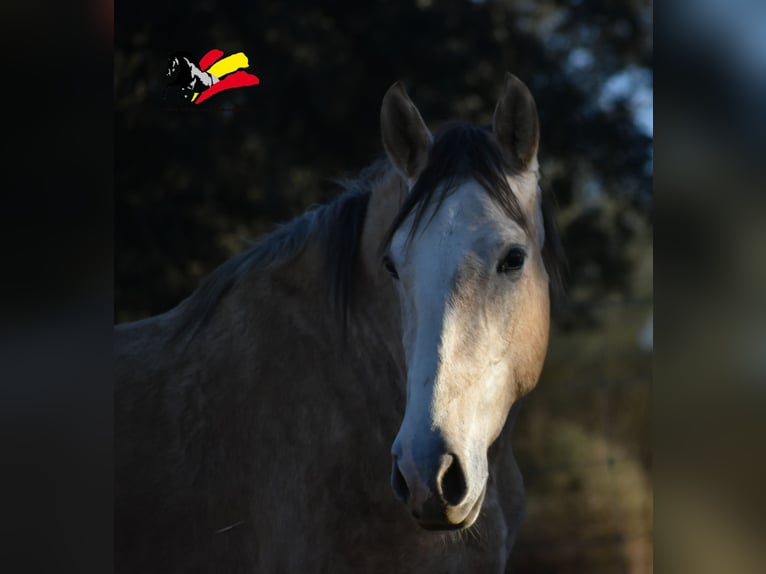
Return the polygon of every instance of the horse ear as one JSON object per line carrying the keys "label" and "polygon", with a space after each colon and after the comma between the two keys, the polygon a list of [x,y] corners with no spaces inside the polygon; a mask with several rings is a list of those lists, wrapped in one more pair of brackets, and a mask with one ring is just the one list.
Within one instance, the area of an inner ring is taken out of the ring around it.
{"label": "horse ear", "polygon": [[536,158],[539,144],[539,122],[536,105],[533,97],[526,85],[513,74],[507,73],[503,93],[497,103],[493,120],[493,127],[496,138],[501,148],[513,167],[521,171],[527,169]]}
{"label": "horse ear", "polygon": [[421,173],[427,162],[428,154],[433,140],[432,136],[415,105],[410,99],[403,85],[397,81],[388,90],[383,99],[381,110],[381,129],[383,146],[389,158],[399,172],[407,178],[410,183],[414,182]]}

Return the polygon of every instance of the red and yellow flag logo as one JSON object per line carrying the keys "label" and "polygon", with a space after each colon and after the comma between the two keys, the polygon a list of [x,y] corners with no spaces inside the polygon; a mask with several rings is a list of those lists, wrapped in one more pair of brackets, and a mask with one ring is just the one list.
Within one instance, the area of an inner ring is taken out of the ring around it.
{"label": "red and yellow flag logo", "polygon": [[223,57],[224,52],[216,48],[207,52],[196,64],[189,54],[179,52],[170,56],[168,60],[168,68],[166,76],[170,79],[169,85],[180,86],[181,94],[183,99],[197,105],[219,93],[226,90],[256,85],[260,83],[259,77],[244,70],[250,66],[247,56],[242,52]]}

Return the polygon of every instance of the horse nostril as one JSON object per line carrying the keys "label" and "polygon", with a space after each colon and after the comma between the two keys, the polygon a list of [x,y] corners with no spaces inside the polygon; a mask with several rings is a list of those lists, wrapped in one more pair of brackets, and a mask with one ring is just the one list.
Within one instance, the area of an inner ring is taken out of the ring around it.
{"label": "horse nostril", "polygon": [[455,506],[461,503],[467,494],[467,486],[466,479],[458,458],[456,455],[446,455],[441,467],[441,471],[437,480],[437,487],[442,499],[450,505]]}
{"label": "horse nostril", "polygon": [[407,503],[409,496],[409,490],[406,481],[399,468],[396,457],[393,457],[392,473],[391,478],[391,484],[395,494],[402,503]]}

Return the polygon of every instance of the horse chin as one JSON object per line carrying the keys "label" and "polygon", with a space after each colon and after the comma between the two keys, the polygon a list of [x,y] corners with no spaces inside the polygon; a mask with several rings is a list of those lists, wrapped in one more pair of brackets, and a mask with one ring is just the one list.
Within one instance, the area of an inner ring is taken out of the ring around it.
{"label": "horse chin", "polygon": [[483,490],[466,516],[461,522],[454,524],[447,522],[432,522],[418,521],[418,523],[423,529],[431,531],[453,531],[466,529],[471,527],[476,521],[480,513],[486,494],[486,483]]}

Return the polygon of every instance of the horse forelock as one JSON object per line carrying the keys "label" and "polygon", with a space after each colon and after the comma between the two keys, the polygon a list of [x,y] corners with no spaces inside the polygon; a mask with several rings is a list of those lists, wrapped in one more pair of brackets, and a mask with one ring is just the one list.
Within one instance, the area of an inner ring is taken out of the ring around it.
{"label": "horse forelock", "polygon": [[429,221],[435,216],[446,197],[458,188],[459,184],[469,179],[475,179],[509,216],[527,231],[529,224],[516,196],[511,189],[505,176],[513,173],[511,167],[505,160],[500,149],[491,137],[491,132],[486,128],[459,122],[449,124],[437,134],[430,150],[427,163],[390,227],[384,241],[383,249],[387,248],[394,234],[410,215],[415,214],[407,241],[411,241],[423,222],[424,215],[433,207]]}

